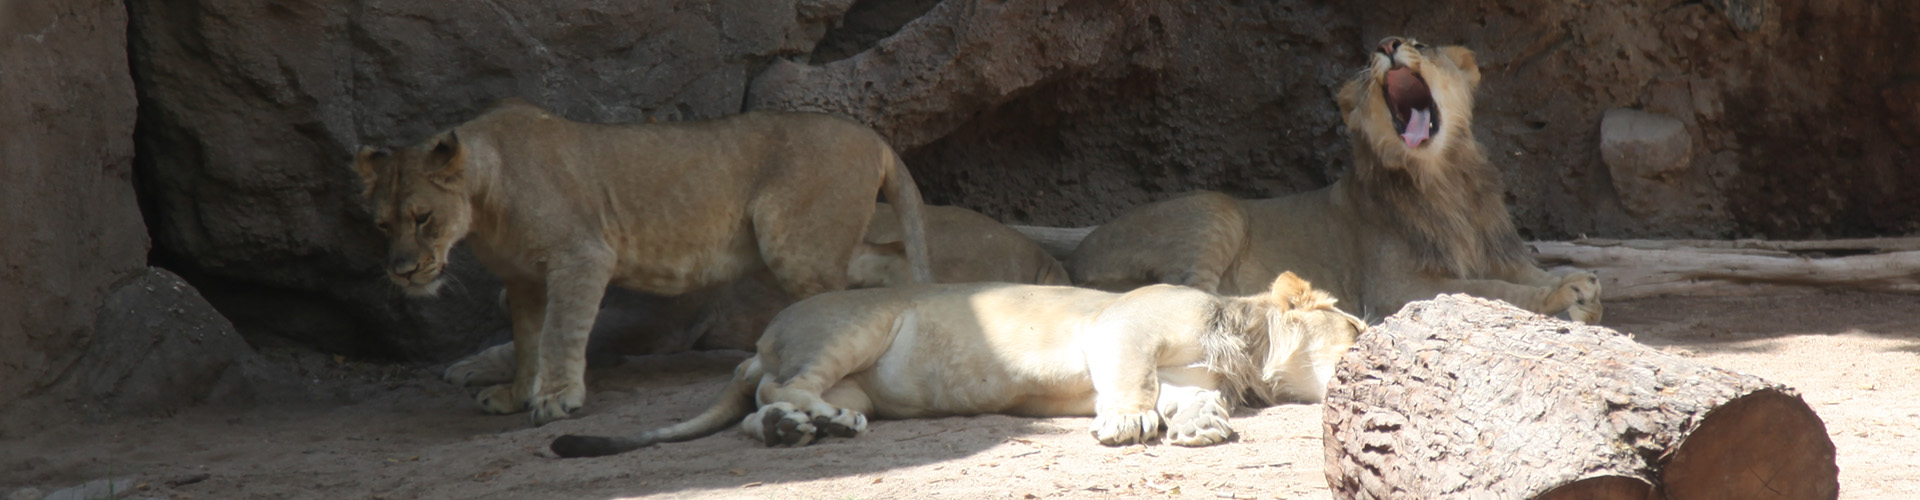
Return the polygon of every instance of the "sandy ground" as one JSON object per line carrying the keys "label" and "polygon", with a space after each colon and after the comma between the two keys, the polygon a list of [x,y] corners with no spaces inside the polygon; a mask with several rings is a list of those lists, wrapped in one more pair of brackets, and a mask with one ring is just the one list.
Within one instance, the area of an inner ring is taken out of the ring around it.
{"label": "sandy ground", "polygon": [[[575,419],[529,429],[524,415],[482,416],[465,391],[437,380],[437,367],[374,365],[310,355],[281,357],[308,373],[310,382],[349,401],[248,409],[197,409],[164,418],[123,418],[100,423],[12,410],[0,438],[0,494],[31,487],[48,492],[102,478],[133,477],[133,498],[209,499],[612,498],[1086,498],[1174,496],[1188,498],[1327,498],[1317,405],[1289,405],[1236,414],[1239,441],[1198,450],[1162,445],[1108,448],[1087,437],[1087,418],[1027,419],[997,416],[877,422],[867,435],[796,449],[766,449],[736,432],[599,459],[558,460],[544,448],[558,434],[626,432],[689,417],[705,406],[743,352],[710,352],[642,358],[593,374],[589,406]],[[1609,303],[1606,325],[1629,332],[1649,345],[1795,386],[1824,419],[1837,448],[1844,499],[1910,499],[1920,488],[1920,313],[1920,296],[1825,292],[1816,294],[1733,298],[1672,298]]]}

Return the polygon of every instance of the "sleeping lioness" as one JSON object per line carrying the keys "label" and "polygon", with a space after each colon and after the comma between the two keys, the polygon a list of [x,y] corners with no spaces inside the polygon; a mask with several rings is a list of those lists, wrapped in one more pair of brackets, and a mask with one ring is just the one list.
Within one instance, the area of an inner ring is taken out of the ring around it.
{"label": "sleeping lioness", "polygon": [[847,287],[847,267],[874,211],[876,191],[896,207],[914,279],[930,283],[918,191],[893,150],[878,134],[860,124],[827,115],[802,113],[752,113],[712,120],[659,124],[603,124],[572,122],[519,99],[508,99],[478,117],[414,146],[395,151],[364,148],[352,163],[374,205],[375,223],[389,237],[388,276],[412,295],[431,295],[439,288],[449,249],[464,239],[484,265],[503,280],[512,323],[516,365],[511,384],[488,387],[477,396],[484,409],[505,414],[530,407],[535,425],[565,417],[584,403],[584,356],[588,334],[608,284],[659,295],[677,295],[767,269],[781,288],[798,298]]}
{"label": "sleeping lioness", "polygon": [[1332,294],[1355,313],[1374,321],[1392,314],[1409,301],[1430,299],[1441,293],[1461,293],[1501,300],[1543,314],[1567,313],[1574,321],[1598,322],[1603,314],[1598,279],[1587,271],[1555,275],[1539,268],[1528,254],[1506,211],[1501,180],[1472,134],[1473,92],[1482,77],[1471,51],[1460,46],[1436,47],[1392,36],[1382,41],[1370,57],[1370,65],[1341,88],[1337,101],[1352,143],[1354,167],[1347,175],[1324,189],[1270,199],[1240,200],[1215,192],[1200,192],[1138,207],[1086,235],[1065,264],[1078,285],[1120,291],[1150,283],[1184,284],[1225,294],[1253,293],[1283,271],[1295,272]]}
{"label": "sleeping lioness", "polygon": [[1121,445],[1154,439],[1165,425],[1167,442],[1203,447],[1232,437],[1228,411],[1242,402],[1318,401],[1338,359],[1354,341],[1365,324],[1333,307],[1333,299],[1288,272],[1275,279],[1267,292],[1247,297],[1221,297],[1187,287],[1158,285],[1119,294],[1080,288],[1002,284],[921,285],[827,293],[801,301],[778,314],[758,343],[758,354],[737,367],[731,384],[710,409],[689,421],[626,437],[561,436],[550,447],[561,457],[598,456],[709,435],[738,422],[743,431],[771,445],[804,445],[827,435],[852,436],[864,431],[868,418],[907,418],[996,413],[1029,416],[1095,416],[1090,433],[1102,444]]}

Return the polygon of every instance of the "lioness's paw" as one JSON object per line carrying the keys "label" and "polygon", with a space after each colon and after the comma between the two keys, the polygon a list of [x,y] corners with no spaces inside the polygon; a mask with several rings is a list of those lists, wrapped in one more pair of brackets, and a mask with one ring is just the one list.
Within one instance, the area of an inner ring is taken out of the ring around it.
{"label": "lioness's paw", "polygon": [[762,407],[742,420],[742,430],[752,436],[761,440],[768,446],[800,446],[810,443],[817,437],[818,429],[813,423],[813,419],[787,402],[776,402]]}
{"label": "lioness's paw", "polygon": [[1188,446],[1206,446],[1221,443],[1232,437],[1234,432],[1231,428],[1225,415],[1208,412],[1201,412],[1188,415],[1184,418],[1177,417],[1169,420],[1167,441],[1175,445]]}
{"label": "lioness's paw", "polygon": [[836,410],[833,415],[814,415],[811,422],[819,431],[831,436],[842,437],[854,437],[865,430],[867,426],[867,418],[861,413],[851,410],[842,408]]}
{"label": "lioness's paw", "polygon": [[1159,412],[1150,410],[1144,413],[1118,413],[1097,415],[1090,429],[1094,437],[1103,444],[1113,446],[1141,443],[1153,438],[1158,435],[1161,419]]}
{"label": "lioness's paw", "polygon": [[525,408],[525,399],[513,396],[512,384],[501,384],[488,387],[479,392],[476,399],[484,411],[494,414],[506,414],[520,411]]}
{"label": "lioness's paw", "polygon": [[1571,320],[1588,324],[1597,324],[1603,316],[1604,307],[1600,299],[1602,288],[1596,276],[1586,272],[1577,272],[1569,275],[1562,279],[1559,291],[1569,295],[1567,310],[1568,316]]}
{"label": "lioness's paw", "polygon": [[508,343],[489,348],[453,364],[443,372],[443,377],[446,381],[461,386],[474,386],[500,384],[511,382],[514,376],[514,357],[512,344]]}
{"label": "lioness's paw", "polygon": [[567,418],[569,414],[583,406],[585,395],[585,389],[577,384],[555,384],[562,386],[550,389],[544,388],[535,395],[529,403],[531,424],[539,426],[553,421]]}

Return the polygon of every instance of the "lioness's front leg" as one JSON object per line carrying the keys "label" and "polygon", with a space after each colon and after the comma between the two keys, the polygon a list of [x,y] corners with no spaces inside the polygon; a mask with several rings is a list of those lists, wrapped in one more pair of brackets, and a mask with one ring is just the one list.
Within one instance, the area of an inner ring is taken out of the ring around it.
{"label": "lioness's front leg", "polygon": [[548,273],[545,316],[537,356],[528,356],[538,360],[538,374],[528,402],[532,424],[537,425],[568,417],[569,413],[583,406],[586,393],[584,385],[585,355],[590,332],[611,274],[611,264],[600,259],[577,256],[572,265],[554,267]]}
{"label": "lioness's front leg", "polygon": [[[1101,335],[1090,332],[1088,337],[1101,340],[1088,342],[1086,362],[1095,392],[1095,417],[1090,430],[1096,439],[1105,445],[1123,445],[1144,442],[1158,436],[1162,418],[1156,408],[1159,386],[1155,370],[1156,358],[1146,352],[1150,343],[1140,339],[1130,339],[1123,335]],[[1110,321],[1092,325],[1087,328],[1126,328]]]}
{"label": "lioness's front leg", "polygon": [[512,324],[514,361],[513,375],[510,383],[492,386],[482,390],[476,398],[485,411],[500,414],[517,412],[523,410],[533,391],[538,373],[542,326],[545,321],[547,301],[544,284],[537,281],[509,281],[505,287],[506,304]]}

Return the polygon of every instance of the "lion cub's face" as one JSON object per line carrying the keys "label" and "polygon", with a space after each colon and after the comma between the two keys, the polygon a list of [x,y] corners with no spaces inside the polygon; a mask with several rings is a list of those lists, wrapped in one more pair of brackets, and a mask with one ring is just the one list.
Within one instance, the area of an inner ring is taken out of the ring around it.
{"label": "lion cub's face", "polygon": [[1469,130],[1472,118],[1472,93],[1481,79],[1472,51],[1462,47],[1431,47],[1409,38],[1388,37],[1372,50],[1370,66],[1342,87],[1339,97],[1339,105],[1349,131],[1375,155],[1395,167],[1406,162],[1435,159],[1455,144],[1471,143]]}
{"label": "lion cub's face", "polygon": [[462,174],[465,159],[457,137],[450,131],[422,144],[397,151],[365,148],[356,155],[353,166],[362,179],[365,190],[362,195],[373,203],[376,226],[389,237],[389,252],[385,266],[389,278],[411,295],[428,296],[437,293],[450,248],[467,234],[471,220],[471,211]]}

